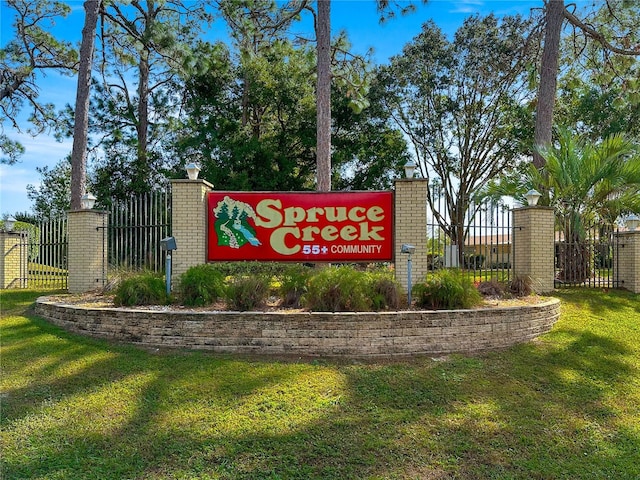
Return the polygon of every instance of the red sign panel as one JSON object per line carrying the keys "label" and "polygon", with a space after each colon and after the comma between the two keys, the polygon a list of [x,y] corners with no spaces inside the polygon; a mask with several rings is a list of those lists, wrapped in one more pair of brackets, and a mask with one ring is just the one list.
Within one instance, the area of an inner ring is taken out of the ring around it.
{"label": "red sign panel", "polygon": [[208,218],[209,224],[208,261],[236,261],[240,260],[326,262],[364,262],[393,260],[393,192],[310,192],[306,193],[250,192],[210,192],[208,198]]}

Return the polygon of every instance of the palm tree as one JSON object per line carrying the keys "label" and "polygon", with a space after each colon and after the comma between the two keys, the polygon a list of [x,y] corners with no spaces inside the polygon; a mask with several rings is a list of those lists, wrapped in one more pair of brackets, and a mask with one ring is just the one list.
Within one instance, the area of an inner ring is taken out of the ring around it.
{"label": "palm tree", "polygon": [[504,179],[491,185],[488,190],[490,195],[511,195],[518,199],[529,189],[534,188],[544,192],[540,204],[554,207],[556,221],[563,234],[559,250],[559,280],[582,283],[590,274],[590,255],[586,240],[587,232],[590,226],[598,225],[602,237],[613,230],[613,226],[619,217],[628,213],[640,213],[640,157],[636,146],[621,134],[611,135],[599,143],[593,144],[564,128],[557,132],[557,144],[540,149],[540,154],[545,160],[545,166],[539,170],[530,164],[521,175]]}

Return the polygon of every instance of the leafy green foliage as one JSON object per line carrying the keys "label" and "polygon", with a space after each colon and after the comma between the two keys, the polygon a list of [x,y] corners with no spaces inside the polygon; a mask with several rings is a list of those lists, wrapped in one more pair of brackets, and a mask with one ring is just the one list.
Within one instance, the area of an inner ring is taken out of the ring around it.
{"label": "leafy green foliage", "polygon": [[380,310],[388,308],[398,308],[401,302],[400,285],[394,280],[392,272],[386,271],[363,272],[345,264],[344,266],[323,268],[309,279],[307,286],[307,291],[302,298],[302,303],[312,311],[328,311],[332,312],[347,311],[365,311]]}
{"label": "leafy green foliage", "polygon": [[458,270],[452,269],[443,269],[427,275],[425,282],[414,285],[413,291],[416,295],[416,306],[435,309],[453,309],[470,308],[481,303],[482,298],[472,281],[469,277]]}
{"label": "leafy green foliage", "polygon": [[289,41],[280,40],[257,45],[256,50],[241,56],[238,64],[232,62],[230,52],[223,45],[201,45],[197,53],[203,67],[186,81],[185,106],[187,115],[179,126],[183,133],[175,146],[178,157],[198,162],[202,166],[201,176],[221,189],[238,190],[304,190],[312,187],[312,174],[315,161],[315,102],[313,84],[307,80],[313,75],[314,63],[313,49],[307,48],[295,48]]}
{"label": "leafy green foliage", "polygon": [[[377,78],[384,86],[384,103],[408,140],[422,177],[443,187],[445,212],[435,214],[435,219],[453,244],[463,244],[465,218],[475,194],[487,181],[502,171],[515,165],[523,152],[529,149],[532,127],[530,104],[533,94],[527,82],[525,65],[536,60],[533,37],[535,28],[533,20],[506,16],[500,19],[491,15],[486,17],[473,16],[466,19],[451,41],[433,21],[424,24],[421,32],[403,48],[402,54],[392,58],[390,65],[379,69]],[[430,195],[428,199],[432,210],[438,212],[437,199]]]}
{"label": "leafy green foliage", "polygon": [[625,55],[615,53],[578,29],[565,39],[561,53],[561,60],[564,64],[558,79],[558,96],[555,110],[556,124],[569,126],[593,142],[598,142],[611,135],[623,133],[637,139],[640,132],[640,52],[636,47],[640,42],[640,35],[637,26],[640,21],[640,6],[637,1],[612,0],[605,2],[595,2],[592,9],[586,9],[579,12],[582,21],[600,35],[602,40],[610,45],[627,51]]}
{"label": "leafy green foliage", "polygon": [[278,277],[284,272],[288,270],[291,264],[274,262],[244,261],[240,262],[234,261],[232,262],[218,262],[215,264],[216,268],[223,273],[225,277],[244,276],[254,275],[258,274],[273,277]]}
{"label": "leafy green foliage", "polygon": [[331,312],[350,311],[360,311],[367,310],[370,300],[367,296],[367,292],[362,281],[362,273],[350,266],[341,266],[335,267],[331,266],[322,269],[309,280],[307,290],[302,299],[303,304],[312,311],[327,311]]}
{"label": "leafy green foliage", "polygon": [[313,274],[313,270],[309,267],[298,264],[293,264],[285,268],[278,276],[279,284],[278,291],[282,299],[282,306],[298,308],[300,305],[302,297],[307,290],[307,285],[310,278]]}
{"label": "leafy green foliage", "polygon": [[532,187],[544,192],[539,204],[552,206],[565,227],[565,238],[580,242],[589,226],[597,223],[603,226],[612,226],[619,216],[631,212],[640,213],[640,155],[634,142],[622,134],[614,134],[596,143],[563,127],[557,130],[557,145],[542,149],[541,153],[546,162],[541,172],[530,164],[523,170],[503,177],[489,186],[489,193],[495,195],[512,195],[523,201],[522,195]]}
{"label": "leafy green foliage", "polygon": [[125,279],[116,287],[114,299],[114,304],[118,306],[157,305],[162,305],[170,303],[170,298],[167,294],[165,280],[160,276],[154,273],[149,272],[147,273],[137,274]]}
{"label": "leafy green foliage", "polygon": [[271,278],[263,275],[252,275],[250,276],[241,276],[233,278],[228,282],[225,294],[227,305],[230,309],[240,311],[246,311],[259,309],[265,306],[270,292],[271,284]]}
{"label": "leafy green foliage", "polygon": [[366,283],[367,287],[370,291],[371,309],[375,311],[386,310],[397,310],[406,302],[402,293],[402,288],[399,282],[394,277],[393,272],[386,270],[375,270],[366,274]]}
{"label": "leafy green foliage", "polygon": [[32,209],[37,218],[42,219],[52,218],[57,216],[64,215],[70,209],[71,203],[71,167],[70,158],[67,157],[56,164],[52,169],[47,166],[36,167],[36,171],[40,174],[40,181],[38,186],[31,184],[27,184],[28,198],[34,202]]}
{"label": "leafy green foliage", "polygon": [[30,110],[26,116],[33,127],[27,131],[34,136],[55,127],[59,117],[53,104],[39,102],[39,89],[35,78],[44,72],[55,72],[62,75],[72,76],[75,71],[78,53],[71,42],[58,40],[51,32],[57,19],[66,17],[71,11],[71,7],[64,2],[44,0],[29,1],[23,0],[9,0],[3,3],[2,10],[3,16],[15,15],[12,26],[13,36],[3,31],[3,39],[12,37],[0,50],[0,134],[0,163],[15,163],[24,151],[22,145],[4,134],[4,124],[11,124],[19,131],[19,117],[24,105],[28,105]]}
{"label": "leafy green foliage", "polygon": [[214,303],[225,294],[225,275],[213,265],[209,264],[204,264],[189,268],[180,278],[178,289],[182,303],[187,306],[202,306],[209,305]]}
{"label": "leafy green foliage", "polygon": [[91,134],[100,141],[105,153],[96,163],[94,194],[100,198],[126,199],[132,195],[149,192],[167,182],[167,169],[175,163],[169,147],[177,133],[174,128],[180,109],[184,78],[190,74],[194,62],[192,48],[198,34],[203,31],[211,17],[205,10],[204,2],[196,2],[175,0],[169,3],[156,1],[130,3],[127,8],[122,8],[116,3],[106,2],[102,11],[102,54],[96,56],[104,82],[96,82],[91,106],[92,112]]}

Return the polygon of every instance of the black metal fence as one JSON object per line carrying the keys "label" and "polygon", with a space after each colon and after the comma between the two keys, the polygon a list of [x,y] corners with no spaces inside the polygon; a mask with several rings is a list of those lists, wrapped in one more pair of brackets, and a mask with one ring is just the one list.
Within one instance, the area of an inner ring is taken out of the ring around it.
{"label": "black metal fence", "polygon": [[171,229],[171,192],[164,190],[141,195],[122,201],[113,201],[109,210],[109,225],[105,232],[107,236],[108,254],[108,269],[147,270],[159,272],[164,270],[164,256],[160,249],[160,240],[170,235]]}
{"label": "black metal fence", "polygon": [[26,268],[20,269],[27,274],[22,283],[31,288],[41,288],[66,289],[68,280],[68,240],[67,217],[63,216],[42,221],[32,226],[23,233],[27,236],[27,241],[22,243],[23,247],[28,251],[20,257],[26,262]]}
{"label": "black metal fence", "polygon": [[576,287],[599,288],[615,288],[619,286],[618,272],[619,250],[616,245],[618,241],[618,231],[615,225],[604,223],[595,223],[585,224],[583,219],[557,216],[556,221],[555,252],[555,284],[557,288],[569,286]]}
{"label": "black metal fence", "polygon": [[[463,224],[460,229],[450,220],[452,216],[442,192],[431,187],[432,206],[427,205],[427,245],[430,271],[451,267],[463,269],[476,281],[492,280],[509,281],[514,260],[512,245],[512,206],[506,203],[487,200],[478,203],[470,202],[464,214]],[[171,235],[171,191],[159,191],[112,203],[109,212],[109,226],[104,230],[108,247],[108,269],[164,271],[164,253],[160,248],[160,240]],[[617,276],[618,253],[616,227],[604,224],[586,225],[579,221],[557,217],[556,222],[555,255],[556,287],[570,286],[612,288],[620,286]],[[40,222],[22,234],[28,239],[19,243],[26,268],[21,268],[20,285],[36,288],[67,288],[68,274],[67,258],[68,246],[67,217],[61,217]]]}
{"label": "black metal fence", "polygon": [[455,222],[450,219],[456,215],[455,210],[447,201],[440,188],[436,186],[429,189],[433,205],[427,205],[427,245],[430,271],[450,267],[463,269],[477,282],[486,280],[509,281],[511,277],[511,268],[514,260],[512,246],[512,206],[505,202],[488,199],[478,202],[471,201],[463,213],[461,221]]}

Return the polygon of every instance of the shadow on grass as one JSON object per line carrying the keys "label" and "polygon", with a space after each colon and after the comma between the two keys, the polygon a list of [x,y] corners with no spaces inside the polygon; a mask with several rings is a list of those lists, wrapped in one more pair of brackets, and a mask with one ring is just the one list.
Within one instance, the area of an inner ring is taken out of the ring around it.
{"label": "shadow on grass", "polygon": [[[36,318],[27,317],[26,327],[9,342],[9,362],[17,375],[22,367],[32,377],[24,386],[9,392],[8,407],[2,421],[7,454],[3,458],[5,478],[166,478],[286,479],[499,478],[605,478],[628,479],[640,477],[640,441],[634,395],[624,385],[640,385],[640,370],[624,331],[608,336],[566,325],[537,341],[503,351],[474,357],[454,356],[438,362],[423,357],[409,361],[366,364],[271,362],[196,353],[158,355],[70,335]],[[28,397],[38,391],[50,391],[49,399]],[[56,345],[45,345],[47,337],[56,337]]]}
{"label": "shadow on grass", "polygon": [[559,289],[554,292],[553,296],[560,299],[563,303],[581,308],[586,308],[591,312],[597,315],[605,315],[612,312],[617,312],[621,309],[628,309],[636,313],[640,313],[640,295],[626,290],[618,289],[614,290],[595,288],[570,288],[566,289]]}

